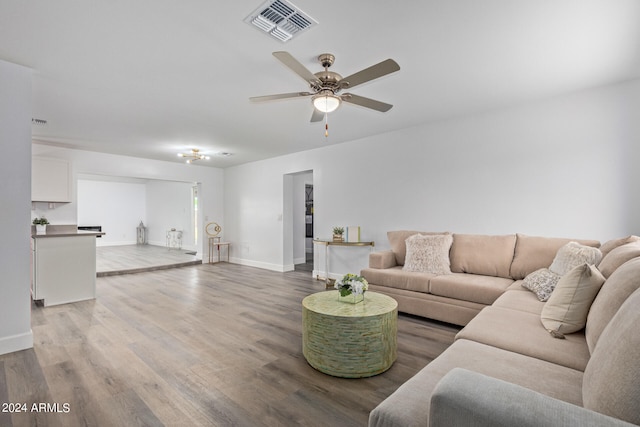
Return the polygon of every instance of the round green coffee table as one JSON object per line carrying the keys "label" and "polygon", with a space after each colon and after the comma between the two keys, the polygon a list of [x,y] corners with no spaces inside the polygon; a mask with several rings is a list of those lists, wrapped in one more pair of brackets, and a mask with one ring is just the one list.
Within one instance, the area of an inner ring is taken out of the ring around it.
{"label": "round green coffee table", "polygon": [[355,378],[374,376],[388,370],[397,358],[397,302],[392,298],[382,294],[366,291],[364,301],[354,304],[338,301],[338,290],[331,290],[310,295],[303,299],[303,353],[310,366],[322,372],[336,377]]}

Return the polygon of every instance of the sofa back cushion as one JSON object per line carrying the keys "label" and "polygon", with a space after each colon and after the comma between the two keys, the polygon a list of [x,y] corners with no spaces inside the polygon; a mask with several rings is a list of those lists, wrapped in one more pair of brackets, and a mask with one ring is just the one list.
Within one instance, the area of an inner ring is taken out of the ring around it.
{"label": "sofa back cushion", "polygon": [[622,238],[614,239],[610,240],[602,244],[600,248],[603,257],[607,255],[609,252],[618,247],[633,242],[640,241],[640,236],[630,235]]}
{"label": "sofa back cushion", "polygon": [[598,268],[605,277],[609,277],[617,268],[629,260],[640,256],[640,241],[636,242],[632,242],[612,249],[601,261],[598,265]]}
{"label": "sofa back cushion", "polygon": [[640,369],[638,369],[638,360],[640,360],[640,312],[640,290],[636,290],[622,305],[605,329],[585,369],[582,388],[583,394],[583,406],[588,409],[608,415],[635,424],[640,424]]}
{"label": "sofa back cushion", "polygon": [[451,261],[451,271],[458,273],[467,273],[499,277],[509,278],[509,270],[513,257],[516,239],[516,235],[499,235],[501,236],[485,235],[453,234],[453,242],[450,253]]}
{"label": "sofa back cushion", "polygon": [[445,232],[426,232],[406,230],[399,230],[397,231],[391,231],[387,232],[387,234],[391,249],[394,253],[396,260],[397,265],[403,266],[405,262],[406,252],[406,239],[411,236],[417,234],[428,235],[449,234]]}
{"label": "sofa back cushion", "polygon": [[613,317],[627,298],[640,287],[640,258],[636,258],[627,262],[614,271],[603,285],[591,306],[587,319],[585,332],[587,344],[591,353],[593,354],[598,344],[598,342],[604,330]]}
{"label": "sofa back cushion", "polygon": [[552,263],[557,253],[558,249],[570,242],[574,241],[586,246],[599,247],[600,245],[599,241],[593,240],[588,240],[561,238],[543,237],[529,236],[521,234],[517,234],[516,242],[513,260],[510,269],[510,277],[517,280],[523,279],[529,274],[541,268],[548,268]]}

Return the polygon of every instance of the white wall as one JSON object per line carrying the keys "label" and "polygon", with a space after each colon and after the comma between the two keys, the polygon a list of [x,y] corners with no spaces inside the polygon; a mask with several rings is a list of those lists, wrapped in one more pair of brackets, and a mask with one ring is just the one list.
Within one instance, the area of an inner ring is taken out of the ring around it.
{"label": "white wall", "polygon": [[183,238],[182,243],[184,249],[195,249],[194,238],[194,232],[192,228],[191,205],[191,194],[193,184],[189,183],[158,181],[152,181],[147,184],[147,200],[146,207],[148,222],[149,243],[157,245],[166,245],[166,231],[173,228],[183,231]]}
{"label": "white wall", "polygon": [[[77,177],[87,174],[109,177],[124,177],[153,180],[161,180],[188,183],[200,183],[200,207],[202,211],[201,231],[203,235],[204,225],[210,221],[215,221],[224,228],[223,195],[224,172],[220,168],[146,159],[49,146],[35,143],[32,147],[35,156],[67,159],[70,163],[72,172],[72,202],[67,204],[56,204],[56,208],[44,211],[47,218],[52,224],[77,224]],[[208,246],[205,241],[201,241],[197,250],[199,254],[203,254],[203,258],[207,257]],[[139,225],[139,218],[134,225]],[[148,218],[151,213],[147,210]]]}
{"label": "white wall", "polygon": [[0,243],[0,355],[33,347],[30,311],[30,255],[31,163],[31,70],[23,67],[0,60],[0,138],[2,149],[0,160],[0,218],[3,228]]}
{"label": "white wall", "polygon": [[146,184],[136,183],[89,180],[79,179],[77,183],[77,225],[82,226],[100,225],[106,234],[96,240],[98,246],[128,245],[137,243],[137,227],[141,221],[147,222],[146,210]]}
{"label": "white wall", "polygon": [[[388,249],[386,231],[399,229],[442,230],[464,233],[490,234],[523,233],[531,235],[607,239],[640,233],[639,175],[637,162],[640,131],[636,125],[640,100],[640,81],[572,94],[515,108],[435,123],[226,169],[225,174],[225,216],[227,220],[226,239],[232,241],[231,258],[235,262],[278,270],[283,268],[283,175],[313,169],[316,236],[329,239],[333,225],[361,225],[362,240],[374,240],[378,250]],[[330,260],[330,273],[356,272],[367,264],[368,253],[354,248],[340,248]],[[316,270],[324,266],[324,260],[316,256]]]}

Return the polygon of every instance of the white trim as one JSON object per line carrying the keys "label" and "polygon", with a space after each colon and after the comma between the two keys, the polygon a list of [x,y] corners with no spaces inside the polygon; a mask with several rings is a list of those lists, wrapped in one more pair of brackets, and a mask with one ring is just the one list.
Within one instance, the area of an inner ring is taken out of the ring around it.
{"label": "white trim", "polygon": [[31,328],[27,333],[26,333],[4,337],[0,339],[0,355],[14,352],[31,348],[33,347],[33,334]]}
{"label": "white trim", "polygon": [[259,262],[251,260],[241,259],[233,257],[230,257],[229,262],[232,263],[264,269],[279,272],[294,271],[294,265],[286,266],[262,262]]}

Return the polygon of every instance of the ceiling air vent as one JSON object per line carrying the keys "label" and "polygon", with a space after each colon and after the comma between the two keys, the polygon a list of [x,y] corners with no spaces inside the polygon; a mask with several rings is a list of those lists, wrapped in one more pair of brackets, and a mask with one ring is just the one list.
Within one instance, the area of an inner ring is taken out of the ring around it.
{"label": "ceiling air vent", "polygon": [[248,16],[243,21],[252,25],[276,39],[285,42],[318,24],[317,22],[288,1],[282,0],[275,0],[264,3]]}

